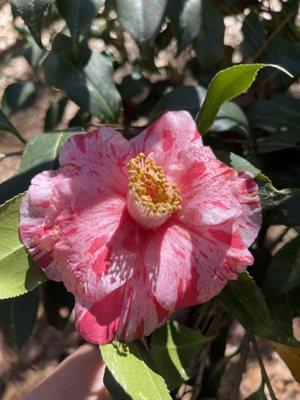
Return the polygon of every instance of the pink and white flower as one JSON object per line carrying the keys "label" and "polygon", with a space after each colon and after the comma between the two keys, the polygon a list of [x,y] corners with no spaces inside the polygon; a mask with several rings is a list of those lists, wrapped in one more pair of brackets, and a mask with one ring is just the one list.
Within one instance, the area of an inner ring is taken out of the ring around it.
{"label": "pink and white flower", "polygon": [[102,128],[83,134],[76,135],[67,140],[60,154],[60,169],[56,171],[45,171],[34,178],[22,204],[21,210],[20,237],[39,267],[43,269],[49,278],[63,283],[76,296],[76,326],[82,336],[90,342],[104,344],[116,339],[129,341],[148,334],[165,321],[174,310],[206,301],[219,293],[229,279],[234,279],[254,261],[248,249],[260,229],[261,215],[257,186],[249,174],[239,173],[217,160],[210,148],[204,146],[193,119],[186,111],[166,113],[134,139],[128,141],[112,129]]}

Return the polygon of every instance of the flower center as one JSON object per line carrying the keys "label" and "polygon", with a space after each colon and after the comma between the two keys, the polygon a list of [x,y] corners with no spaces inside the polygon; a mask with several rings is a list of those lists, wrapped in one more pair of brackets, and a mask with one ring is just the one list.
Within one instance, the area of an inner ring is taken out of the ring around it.
{"label": "flower center", "polygon": [[139,224],[148,229],[155,229],[164,223],[174,212],[180,208],[181,198],[180,193],[176,185],[172,185],[167,179],[162,168],[156,165],[154,161],[149,157],[145,158],[145,154],[141,153],[128,162],[128,167],[129,181],[127,199],[127,207],[130,214]]}

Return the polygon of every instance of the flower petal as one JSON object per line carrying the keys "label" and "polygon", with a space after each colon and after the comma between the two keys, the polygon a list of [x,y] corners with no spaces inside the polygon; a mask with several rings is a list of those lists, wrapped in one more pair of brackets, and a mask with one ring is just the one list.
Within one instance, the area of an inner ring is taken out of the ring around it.
{"label": "flower petal", "polygon": [[50,181],[63,182],[63,177],[58,175],[57,171],[45,171],[38,175],[32,180],[31,185],[28,191],[25,195],[22,202],[20,210],[20,221],[19,230],[21,240],[27,248],[40,268],[44,270],[49,279],[60,281],[61,277],[51,253],[52,247],[51,242],[51,238],[49,238],[49,245],[41,246],[39,244],[40,238],[44,231],[45,221],[45,213],[50,211],[50,201],[52,194],[52,185],[48,185]]}
{"label": "flower petal", "polygon": [[94,179],[95,183],[99,181],[99,189],[110,192],[126,194],[127,190],[127,162],[130,157],[130,146],[129,141],[124,138],[120,133],[110,128],[103,127],[96,130],[91,131],[85,134],[74,135],[67,140],[60,153],[60,165],[76,174],[81,174]]}
{"label": "flower petal", "polygon": [[237,193],[240,193],[239,198],[240,203],[242,207],[243,212],[241,217],[236,221],[236,225],[238,225],[238,229],[242,239],[246,247],[250,246],[256,238],[260,228],[262,220],[261,207],[258,194],[258,187],[253,178],[251,174],[246,172],[238,172],[239,178],[236,182],[237,188],[236,187]]}
{"label": "flower petal", "polygon": [[249,174],[238,174],[234,169],[229,167],[215,157],[210,148],[204,147],[197,149],[192,147],[180,153],[178,159],[178,165],[181,165],[182,171],[180,178],[176,183],[180,190],[182,198],[182,209],[177,214],[179,220],[191,226],[198,227],[201,225],[217,225],[230,220],[236,219],[243,220],[247,227],[245,228],[252,231],[250,235],[253,239],[247,242],[248,247],[256,237],[260,224],[260,209],[257,186]]}
{"label": "flower petal", "polygon": [[123,286],[111,293],[101,301],[96,303],[92,303],[86,302],[76,299],[76,327],[82,337],[90,342],[103,345],[117,339],[128,342],[147,335],[151,333],[154,329],[165,321],[170,313],[161,307],[149,289],[149,285],[146,280],[142,281],[139,277],[134,277]]}
{"label": "flower petal", "polygon": [[207,301],[221,291],[228,279],[235,279],[239,273],[245,270],[246,266],[253,262],[252,256],[241,242],[241,247],[234,243],[235,235],[232,231],[234,225],[229,223],[218,226],[218,231],[214,230],[209,227],[202,227],[197,230],[183,225],[174,219],[167,226],[165,225],[155,232],[145,252],[145,263],[150,271],[155,266],[156,272],[153,281],[153,291],[159,303],[166,309],[171,311],[175,309]]}
{"label": "flower petal", "polygon": [[216,159],[211,150],[206,147],[198,148],[191,146],[178,154],[178,171],[176,183],[180,189],[182,197],[182,209],[173,215],[173,225],[165,226],[155,233],[145,255],[147,265],[157,265],[158,270],[154,290],[158,300],[162,306],[169,310],[206,301],[218,293],[224,286],[228,279],[235,279],[238,273],[243,272],[247,266],[253,264],[253,258],[247,247],[251,245],[258,233],[261,223],[261,212],[258,194],[258,188],[250,174],[237,172]]}
{"label": "flower petal", "polygon": [[193,119],[189,113],[185,111],[168,111],[160,117],[149,127],[130,141],[134,153],[138,155],[141,151],[147,156],[150,154],[161,167],[167,172],[176,166],[176,159],[179,152],[192,144],[198,147],[202,147],[202,140],[195,123]]}
{"label": "flower petal", "polygon": [[100,190],[101,184],[97,177],[96,184],[93,177],[82,172],[76,176],[66,167],[57,171],[45,171],[34,178],[21,207],[20,237],[37,263],[45,272],[50,279],[62,280],[69,291],[81,298],[91,301],[98,301],[124,283],[130,277],[139,257],[139,237],[137,233],[139,229],[129,215],[126,208],[126,198],[113,193],[109,194]]}

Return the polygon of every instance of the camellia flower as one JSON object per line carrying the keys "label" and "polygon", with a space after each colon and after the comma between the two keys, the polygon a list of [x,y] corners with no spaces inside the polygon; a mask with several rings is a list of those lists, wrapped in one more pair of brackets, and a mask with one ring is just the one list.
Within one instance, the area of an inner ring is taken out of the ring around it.
{"label": "camellia flower", "polygon": [[260,227],[261,217],[257,186],[249,174],[237,172],[216,159],[210,148],[203,145],[194,121],[186,111],[166,113],[138,136],[129,141],[112,129],[102,128],[83,134],[75,135],[68,139],[60,154],[60,169],[56,171],[45,171],[35,177],[23,201],[21,209],[20,236],[38,265],[50,279],[62,282],[76,296],[76,326],[81,335],[90,342],[104,344],[116,339],[129,341],[149,334],[176,309],[205,302],[220,292],[229,279],[234,279],[254,261],[248,248],[254,240]]}

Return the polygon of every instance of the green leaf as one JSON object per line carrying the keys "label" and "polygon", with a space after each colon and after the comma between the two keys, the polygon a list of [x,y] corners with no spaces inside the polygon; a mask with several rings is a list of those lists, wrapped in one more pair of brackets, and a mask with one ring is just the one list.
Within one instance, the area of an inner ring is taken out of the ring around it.
{"label": "green leaf", "polygon": [[299,196],[300,190],[297,188],[286,188],[281,190],[277,190],[273,185],[270,179],[265,175],[257,168],[244,158],[231,152],[231,153],[225,151],[215,150],[214,152],[219,159],[228,165],[232,167],[241,172],[246,171],[251,173],[259,187],[259,195],[261,202],[262,207],[264,210],[273,208],[281,204],[294,197]]}
{"label": "green leaf", "polygon": [[19,222],[19,210],[23,195],[19,195],[0,206],[0,299],[4,299],[19,296],[32,290],[43,282],[47,280],[43,272],[33,263],[24,246],[19,240],[18,228]]}
{"label": "green leaf", "polygon": [[7,344],[17,351],[19,351],[25,343],[32,332],[33,327],[36,321],[39,299],[37,290],[33,291],[15,299],[0,300],[0,328]]}
{"label": "green leaf", "polygon": [[200,20],[199,32],[196,38],[196,51],[197,57],[200,62],[202,67],[206,70],[211,70],[215,67],[222,57],[225,49],[223,40],[225,27],[223,17],[217,8],[213,4],[211,0],[198,0],[200,3],[200,9],[199,22]]}
{"label": "green leaf", "polygon": [[199,332],[186,327],[176,321],[170,321],[156,330],[152,336],[151,343],[151,355],[158,370],[165,380],[170,390],[172,390],[190,377],[194,365],[203,346],[213,338],[209,337],[205,337]]}
{"label": "green leaf", "polygon": [[104,2],[104,0],[75,0],[77,1],[69,0],[56,0],[56,4],[58,9],[60,13],[66,21],[72,36],[72,42],[75,46],[78,44],[79,40],[81,34],[86,32],[92,20],[95,16]]}
{"label": "green leaf", "polygon": [[200,113],[197,118],[197,124],[199,129],[202,134],[206,133],[213,122],[220,107],[226,100],[230,100],[246,91],[254,81],[259,70],[266,67],[273,67],[283,72],[292,77],[288,71],[279,66],[271,64],[246,64],[242,65],[237,65],[221,71],[215,75],[208,88],[207,95]]}
{"label": "green leaf", "polygon": [[169,2],[167,13],[178,41],[178,49],[180,53],[186,46],[194,40],[196,45],[198,59],[204,69],[209,69],[213,68],[223,55],[224,51],[223,37],[224,33],[224,24],[223,17],[210,0],[180,0],[175,7],[173,2]]}
{"label": "green leaf", "polygon": [[285,336],[290,337],[294,337],[293,332],[293,316],[291,307],[289,303],[287,295],[283,295],[270,298],[266,298],[267,305],[271,315],[271,318],[275,321],[278,328]]}
{"label": "green leaf", "polygon": [[[210,396],[214,399],[216,397],[219,389],[221,380],[229,361],[234,357],[240,353],[240,348],[239,348],[231,354],[227,356],[224,356],[226,346],[227,342],[230,323],[230,321],[228,327],[226,330],[226,334],[224,337],[224,349],[223,356],[216,358],[214,362],[212,362],[208,365],[204,371],[202,391],[206,396]],[[210,351],[210,356],[214,348],[216,340],[218,340],[220,336],[220,331],[218,336],[212,343]]]}
{"label": "green leaf", "polygon": [[[292,40],[288,38],[283,34],[277,34],[271,41],[268,46],[268,51],[265,57],[266,62],[274,63],[282,66],[291,72],[294,76],[299,77],[300,73],[300,57],[299,59],[300,45],[299,40]],[[285,87],[290,86],[282,76],[279,83],[283,83]]]}
{"label": "green leaf", "polygon": [[70,38],[60,34],[54,40],[52,50],[43,63],[47,83],[66,92],[69,98],[79,105],[83,109],[98,117],[105,122],[114,122],[119,119],[120,97],[112,78],[113,70],[112,66],[108,58],[100,54],[92,53],[85,44],[81,43],[79,47],[79,58],[75,59],[72,54]]}
{"label": "green leaf", "polygon": [[29,65],[34,71],[36,73],[38,73],[42,59],[46,52],[46,50],[40,48],[30,34],[28,37],[26,37],[27,42],[22,51],[24,57]]}
{"label": "green leaf", "polygon": [[300,100],[288,94],[282,93],[276,93],[268,98],[268,99],[256,101],[247,111],[252,126],[264,128],[271,133],[277,132],[283,134],[290,129],[298,129],[300,122],[299,110],[300,106]]}
{"label": "green leaf", "polygon": [[252,164],[249,161],[242,157],[236,154],[231,152],[229,155],[230,161],[230,165],[238,171],[241,172],[246,171],[250,172],[253,176],[255,178],[260,177],[261,173],[261,171]]}
{"label": "green leaf", "polygon": [[167,0],[116,0],[117,12],[121,23],[125,29],[139,45],[144,46],[153,38],[156,36],[163,22],[167,4]]}
{"label": "green leaf", "polygon": [[[187,0],[185,1],[181,1],[181,7],[174,7],[174,4],[170,4],[170,13],[173,13],[174,17],[171,20],[173,24],[176,24],[177,36],[179,44],[179,49],[184,49],[191,41],[197,37],[200,32],[201,25],[202,21],[201,14],[201,10],[202,0]],[[176,17],[174,13],[178,12],[178,10],[180,14]],[[175,17],[177,21],[174,21]]]}
{"label": "green leaf", "polygon": [[282,93],[278,93],[265,100],[256,101],[247,111],[252,127],[259,127],[269,132],[268,136],[257,139],[258,149],[259,153],[264,153],[274,151],[300,146],[300,135],[299,131],[300,117],[299,113],[300,105],[300,100],[295,98],[290,95]]}
{"label": "green leaf", "polygon": [[32,35],[39,46],[43,47],[40,36],[41,34],[42,18],[45,11],[50,4],[51,4],[52,0],[29,0],[31,1],[23,0],[9,0],[15,12],[21,16],[28,27]]}
{"label": "green leaf", "polygon": [[132,398],[126,393],[122,387],[116,380],[108,368],[105,368],[105,371],[103,381],[104,384],[112,398],[112,399],[121,400],[132,400]]}
{"label": "green leaf", "polygon": [[0,185],[0,204],[12,197],[27,190],[33,177],[37,174],[45,170],[56,169],[58,166],[58,156],[61,148],[67,138],[79,132],[78,129],[75,131],[68,131],[56,133],[52,133],[40,134],[30,141],[28,143],[24,151],[19,170],[17,175],[6,181]]}
{"label": "green leaf", "polygon": [[239,106],[233,102],[229,101],[225,101],[221,106],[218,112],[214,121],[209,130],[217,132],[221,132],[231,130],[239,131],[247,135],[249,131],[249,125],[248,120],[245,114]]}
{"label": "green leaf", "polygon": [[267,153],[275,151],[278,151],[286,149],[296,148],[300,149],[300,136],[298,128],[296,129],[292,129],[288,131],[281,133],[276,133],[269,136],[260,138],[257,140],[258,148],[258,153]]}
{"label": "green leaf", "polygon": [[21,136],[20,132],[14,127],[1,109],[0,110],[0,130],[6,131],[11,133],[24,143],[26,143],[25,139]]}
{"label": "green leaf", "polygon": [[289,242],[280,250],[273,257],[267,271],[266,276],[265,274],[263,289],[266,296],[270,297],[274,297],[286,294],[292,289],[296,287],[300,284],[300,236],[298,236]]}
{"label": "green leaf", "polygon": [[247,56],[254,56],[261,47],[266,40],[266,36],[263,23],[260,21],[259,17],[255,11],[251,9],[251,11],[246,17],[243,24],[242,31],[244,39],[242,45],[243,49]]}
{"label": "green leaf", "polygon": [[154,106],[150,113],[150,120],[154,120],[166,111],[168,110],[175,111],[180,110],[184,110],[189,111],[194,118],[196,116],[204,101],[206,93],[206,89],[201,86],[180,86],[170,91],[163,95],[159,101]]}
{"label": "green leaf", "polygon": [[37,93],[39,86],[35,82],[29,81],[24,82],[14,83],[6,87],[2,100],[2,107],[5,113],[9,114],[13,112],[17,112],[25,109],[31,106],[37,97]]}
{"label": "green leaf", "polygon": [[[177,110],[184,110],[189,111],[191,115],[195,118],[203,104],[207,91],[203,86],[180,86],[165,94],[156,104],[150,113],[150,120],[154,120],[164,112],[168,110],[176,111]],[[225,102],[220,108],[213,124],[209,130],[219,132],[229,130],[238,130],[245,133],[248,133],[248,122],[247,118],[239,106],[232,102]]]}
{"label": "green leaf", "polygon": [[37,167],[42,166],[44,167],[40,171],[51,169],[55,169],[55,165],[57,168],[58,162],[58,157],[61,149],[64,144],[68,138],[79,132],[73,131],[62,131],[64,132],[50,133],[40,134],[30,141],[28,143],[24,151],[19,170],[18,173],[23,173]]}
{"label": "green leaf", "polygon": [[286,336],[285,332],[281,332],[280,328],[272,318],[264,297],[260,289],[256,284],[252,277],[247,273],[241,273],[237,281],[229,281],[228,283],[219,296],[219,299],[225,308],[235,316],[247,331],[262,338],[268,339],[293,345],[298,345],[293,337]]}
{"label": "green leaf", "polygon": [[114,343],[99,347],[104,361],[114,378],[127,394],[134,400],[146,399],[149,400],[171,400],[167,387],[163,379],[155,370],[149,353],[140,342],[133,342],[125,344],[118,342],[112,342]]}
{"label": "green leaf", "polygon": [[267,400],[267,398],[264,392],[264,383],[259,389],[247,397],[245,400]]}
{"label": "green leaf", "polygon": [[61,121],[62,118],[67,104],[68,100],[67,98],[63,98],[51,104],[47,111],[46,115],[45,120],[44,130],[47,132],[48,131],[54,130]]}
{"label": "green leaf", "polygon": [[205,393],[210,395],[212,396],[216,396],[218,391],[223,374],[227,365],[231,358],[231,356],[224,356],[226,357],[222,357],[213,363],[208,366],[205,372],[204,384],[205,386]]}

